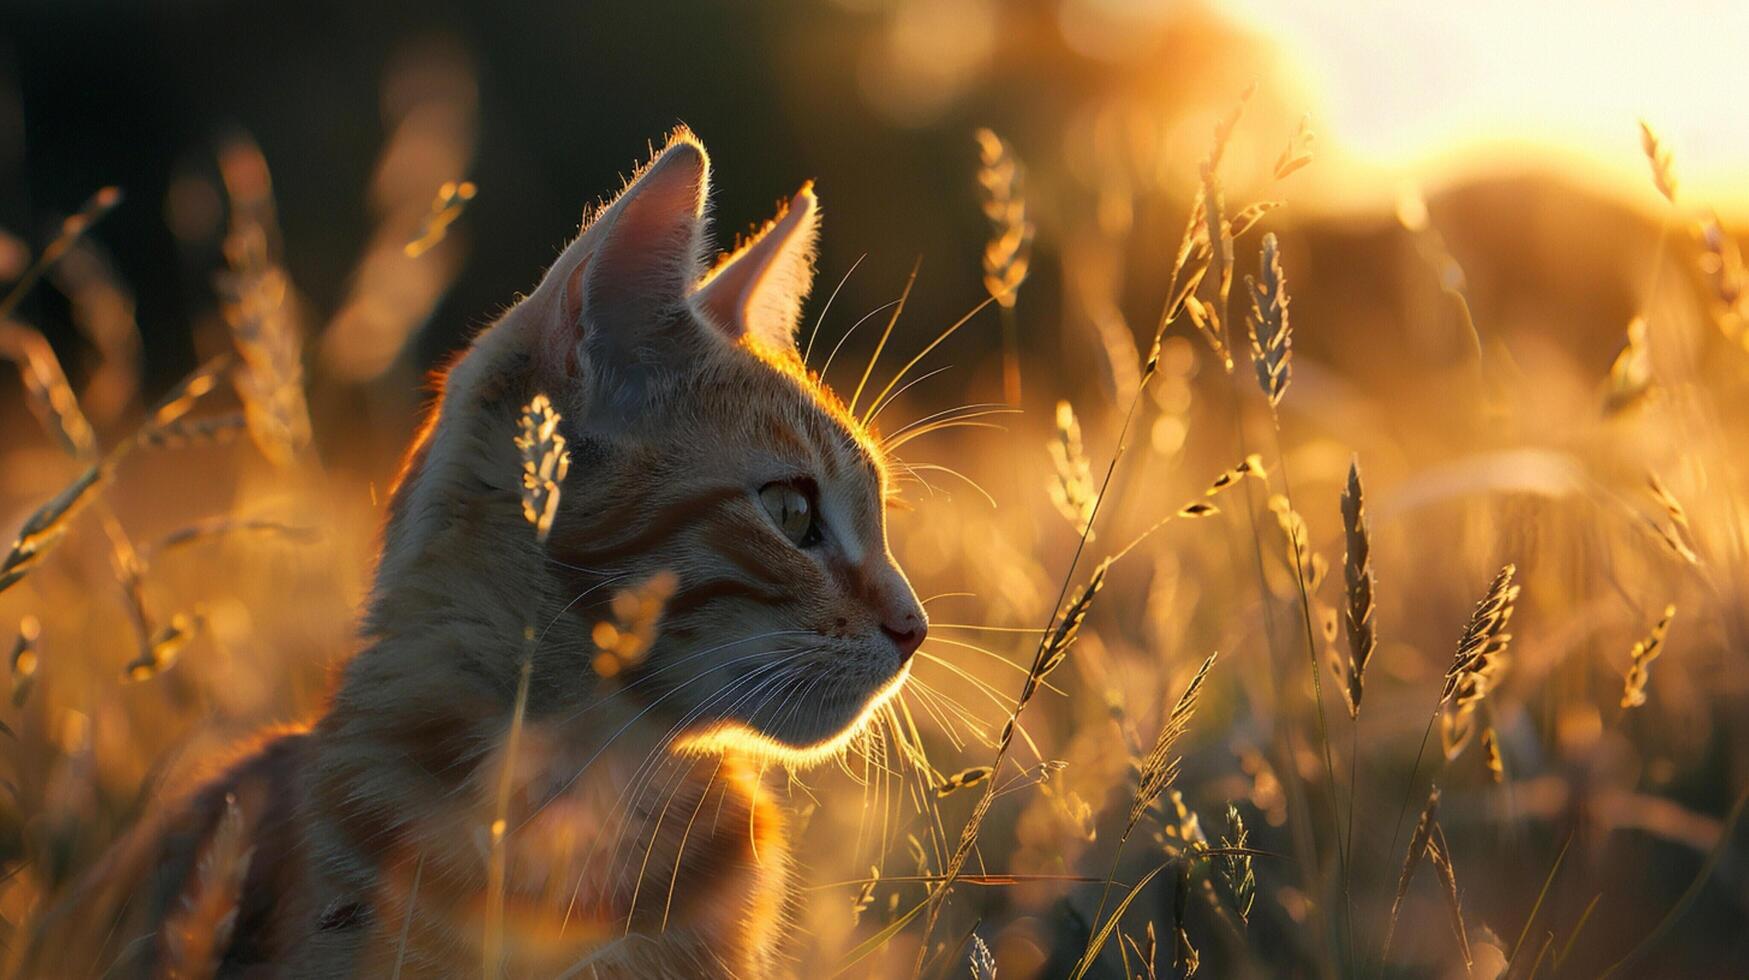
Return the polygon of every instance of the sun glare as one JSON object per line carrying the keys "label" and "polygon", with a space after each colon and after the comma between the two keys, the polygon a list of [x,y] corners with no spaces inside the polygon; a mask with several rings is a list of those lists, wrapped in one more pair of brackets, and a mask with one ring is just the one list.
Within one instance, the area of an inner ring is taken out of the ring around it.
{"label": "sun glare", "polygon": [[1581,6],[1490,0],[1451,5],[1365,0],[1310,4],[1288,0],[1228,0],[1226,7],[1275,43],[1280,63],[1299,77],[1311,99],[1315,120],[1364,177],[1425,175],[1429,168],[1521,165],[1533,161],[1644,191],[1644,164],[1631,124],[1644,117],[1680,152],[1685,185],[1723,209],[1749,210],[1743,175],[1749,171],[1749,128],[1740,124],[1738,68],[1742,38],[1749,35],[1749,4],[1720,0],[1673,5],[1630,0],[1602,0]]}

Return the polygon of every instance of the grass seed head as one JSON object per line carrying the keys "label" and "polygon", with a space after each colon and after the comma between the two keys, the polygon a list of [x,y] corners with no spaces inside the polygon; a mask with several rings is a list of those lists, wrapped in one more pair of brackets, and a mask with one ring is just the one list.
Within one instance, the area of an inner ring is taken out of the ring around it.
{"label": "grass seed head", "polygon": [[1377,645],[1374,593],[1376,582],[1371,559],[1370,532],[1365,510],[1363,489],[1357,460],[1353,460],[1341,498],[1346,550],[1344,559],[1345,603],[1344,620],[1348,642],[1349,661],[1346,666],[1344,691],[1351,716],[1357,718],[1364,690],[1364,674]]}

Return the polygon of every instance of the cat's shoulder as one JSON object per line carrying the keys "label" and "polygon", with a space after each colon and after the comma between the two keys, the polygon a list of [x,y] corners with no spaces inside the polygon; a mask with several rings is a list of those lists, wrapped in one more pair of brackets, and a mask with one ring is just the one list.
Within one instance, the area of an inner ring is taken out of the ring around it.
{"label": "cat's shoulder", "polygon": [[179,973],[231,975],[257,964],[276,962],[297,939],[295,924],[306,916],[303,823],[305,777],[313,747],[308,731],[289,729],[268,732],[235,749],[182,792],[165,795],[169,802],[147,817],[81,883],[64,906],[51,911],[57,921],[32,953],[43,975],[159,976]]}

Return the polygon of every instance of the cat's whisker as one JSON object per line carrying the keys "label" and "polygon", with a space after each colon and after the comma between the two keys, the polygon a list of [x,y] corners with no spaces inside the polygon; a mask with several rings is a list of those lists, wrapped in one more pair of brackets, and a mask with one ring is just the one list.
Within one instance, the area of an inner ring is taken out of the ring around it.
{"label": "cat's whisker", "polygon": [[[678,762],[677,771],[664,790],[664,801],[656,816],[655,825],[650,831],[650,840],[644,851],[644,856],[635,880],[632,897],[627,912],[627,931],[628,935],[634,920],[639,897],[648,868],[650,857],[660,836],[662,825],[666,819],[668,809],[677,791],[677,785],[683,781],[687,774],[687,770],[697,762],[693,759],[670,756]],[[754,691],[750,691],[729,708],[730,715],[754,695]],[[665,755],[672,740],[672,735],[664,739],[658,750]],[[765,698],[767,704],[786,689],[781,685]],[[640,800],[648,785],[637,794]],[[631,808],[636,809],[636,800]],[[647,819],[644,825],[649,826]],[[672,893],[671,883],[670,898]]]}
{"label": "cat's whisker", "polygon": [[[884,448],[890,453],[911,442],[937,432],[960,428],[975,429],[984,429],[996,431],[1007,431],[1005,426],[993,423],[974,421],[972,417],[945,420],[915,429],[887,443]],[[986,414],[1012,414],[1001,412],[991,412]]]}
{"label": "cat's whisker", "polygon": [[[935,861],[938,866],[942,864],[946,845],[946,834],[934,789],[941,776],[928,759],[920,732],[906,702],[901,701],[892,715],[895,723],[895,733],[916,776],[914,790],[919,809],[927,819],[935,852]],[[901,717],[905,723],[902,727],[896,724]]]}
{"label": "cat's whisker", "polygon": [[1046,631],[1041,628],[1000,626],[985,624],[944,623],[931,620],[930,629],[961,629],[987,632],[1008,633],[1038,635]]}
{"label": "cat's whisker", "polygon": [[911,480],[922,485],[929,493],[932,498],[942,493],[929,481],[918,473],[917,474],[915,467],[895,458],[889,461],[904,471],[894,475],[899,478]]}
{"label": "cat's whisker", "polygon": [[948,598],[957,598],[976,597],[976,593],[963,591],[951,591],[932,594],[931,596],[921,599],[920,604],[926,608],[930,603]]}
{"label": "cat's whisker", "polygon": [[586,597],[615,582],[622,581],[630,577],[632,573],[623,573],[606,579],[599,583],[586,589],[574,597],[559,610],[542,630],[530,654],[538,653],[540,647],[551,630],[576,604]]}
{"label": "cat's whisker", "polygon": [[890,439],[901,435],[915,427],[949,417],[956,417],[961,413],[990,411],[992,413],[1018,414],[1018,410],[999,402],[984,402],[980,403],[966,403],[939,410],[906,423],[901,426],[883,440],[883,445]]}
{"label": "cat's whisker", "polygon": [[[678,844],[659,931],[666,932],[673,903],[674,892],[692,829],[702,808],[709,797],[711,788],[720,774],[726,758],[719,757],[716,766],[700,792],[698,801]],[[728,791],[726,787],[723,791],[725,796]]]}
{"label": "cat's whisker", "polygon": [[952,369],[954,365],[945,365],[931,370],[908,382],[894,391],[891,396],[877,403],[871,403],[868,414],[863,423],[867,427],[872,428],[881,413],[895,402],[910,388],[927,380]]}
{"label": "cat's whisker", "polygon": [[942,464],[927,463],[907,464],[911,470],[926,470],[936,472],[942,472],[959,478],[982,496],[992,509],[998,509],[998,504],[994,497],[980,484],[975,480],[956,469]]}
{"label": "cat's whisker", "polygon": [[[617,815],[624,809],[625,818],[619,821],[612,850],[618,851],[629,828],[629,820],[660,769],[667,764],[690,765],[692,760],[671,754],[667,750],[679,733],[694,720],[722,701],[733,695],[740,684],[758,680],[736,703],[742,703],[774,681],[782,681],[792,676],[781,670],[806,651],[793,651],[791,656],[762,666],[732,680],[704,701],[673,726],[645,756],[644,761],[637,767],[620,797],[620,801],[605,818],[606,824],[613,824]],[[592,865],[604,835],[600,835],[593,842],[580,870],[577,887],[572,896],[573,906]],[[605,878],[610,887],[618,872],[611,865]],[[628,913],[628,926],[635,911],[636,895],[634,891],[632,908]],[[649,824],[647,818],[641,826]]]}
{"label": "cat's whisker", "polygon": [[919,693],[934,701],[949,718],[964,726],[971,737],[988,746],[993,747],[995,743],[990,730],[981,719],[964,706],[947,698],[940,690],[929,685],[921,685],[918,689]]}
{"label": "cat's whisker", "polygon": [[922,259],[919,255],[908,276],[896,306],[869,359],[854,391],[847,408],[848,413],[854,417],[862,393],[898,321],[902,315],[919,273]]}
{"label": "cat's whisker", "polygon": [[[1016,663],[984,647],[947,637],[931,636],[928,642],[945,644],[979,653],[992,659],[1023,674],[1030,673],[1029,667]],[[1039,680],[1040,686],[1060,695],[1065,695],[1063,691],[1046,680]],[[927,652],[920,650],[920,654]],[[932,630],[935,624],[931,624]]]}
{"label": "cat's whisker", "polygon": [[959,737],[951,717],[943,714],[931,696],[933,692],[927,689],[926,685],[914,679],[910,693],[917,693],[918,702],[943,733],[956,753],[964,750],[964,743]]}
{"label": "cat's whisker", "polygon": [[[599,747],[579,769],[530,812],[515,829],[519,829],[537,816],[548,802],[561,796],[569,790],[589,767],[598,760],[610,745],[646,715],[668,698],[680,692],[684,687],[677,687],[653,701],[624,724]],[[566,719],[565,723],[575,720],[580,715],[575,713]],[[750,676],[757,676],[758,669]]]}
{"label": "cat's whisker", "polygon": [[900,301],[896,299],[876,307],[862,316],[843,334],[834,346],[827,359],[817,373],[821,379],[825,379],[833,361],[845,343],[859,327],[876,315],[897,305]]}
{"label": "cat's whisker", "polygon": [[867,256],[866,251],[854,261],[834,288],[817,317],[810,331],[802,356],[804,367],[810,361],[812,348],[827,315],[841,290]]}
{"label": "cat's whisker", "polygon": [[549,554],[543,555],[543,559],[546,563],[572,570],[594,575],[609,575],[613,574],[610,570],[590,568],[563,561]]}
{"label": "cat's whisker", "polygon": [[[970,673],[951,661],[919,650],[917,656],[940,666],[973,685],[976,690],[987,698],[1005,715],[1011,711],[1014,706],[1014,699],[998,691],[994,686]],[[957,700],[949,698],[954,704],[959,705]],[[968,709],[967,714],[972,714]]]}
{"label": "cat's whisker", "polygon": [[950,337],[980,312],[994,301],[994,296],[980,302],[959,319],[939,333],[934,339],[907,362],[899,370],[876,397],[874,403],[879,404],[904,378],[909,371],[938,346]]}

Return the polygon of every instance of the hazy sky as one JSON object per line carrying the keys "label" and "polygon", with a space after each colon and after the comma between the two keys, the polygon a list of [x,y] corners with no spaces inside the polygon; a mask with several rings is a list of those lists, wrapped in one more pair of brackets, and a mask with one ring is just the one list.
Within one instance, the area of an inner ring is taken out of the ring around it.
{"label": "hazy sky", "polygon": [[1586,0],[1466,0],[1456,3],[1383,0],[1225,0],[1230,10],[1282,44],[1282,55],[1302,73],[1326,131],[1341,147],[1368,162],[1394,169],[1485,142],[1528,141],[1576,151],[1612,169],[1644,175],[1635,120],[1647,118],[1675,153],[1679,177],[1693,200],[1712,199],[1739,209],[1749,202],[1749,120],[1745,120],[1740,64],[1749,28],[1749,3],[1744,0]]}

